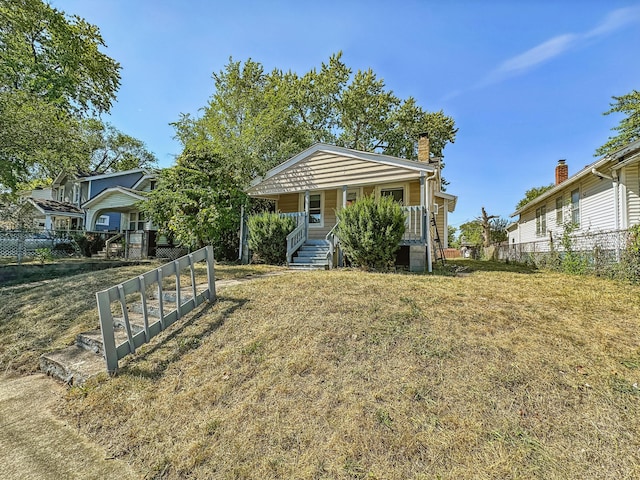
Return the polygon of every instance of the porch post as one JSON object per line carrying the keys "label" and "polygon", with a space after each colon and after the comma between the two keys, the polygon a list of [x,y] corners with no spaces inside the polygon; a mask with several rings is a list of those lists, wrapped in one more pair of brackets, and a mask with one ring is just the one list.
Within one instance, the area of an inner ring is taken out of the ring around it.
{"label": "porch post", "polygon": [[305,192],[304,202],[305,222],[305,239],[308,239],[309,223],[310,198],[310,193],[307,189]]}
{"label": "porch post", "polygon": [[238,260],[242,262],[243,253],[244,231],[244,221],[245,209],[244,205],[241,205],[240,233],[239,244],[239,253]]}
{"label": "porch post", "polygon": [[423,224],[425,229],[426,237],[427,268],[428,273],[432,273],[432,264],[431,245],[430,218],[430,214],[431,216],[429,201],[430,203],[429,188],[429,182],[425,180],[422,173],[421,178],[421,185],[424,185],[424,188],[421,188],[421,200],[423,207],[426,207],[424,211],[426,211],[426,218],[424,218]]}
{"label": "porch post", "polygon": [[426,195],[425,188],[425,173],[421,171],[420,176],[420,203],[421,207],[426,205],[425,199]]}
{"label": "porch post", "polygon": [[[342,190],[342,208],[344,209],[347,205],[347,195],[348,187],[347,185],[343,185]],[[338,266],[343,268],[344,264],[344,255],[341,247],[339,245],[338,250]]]}

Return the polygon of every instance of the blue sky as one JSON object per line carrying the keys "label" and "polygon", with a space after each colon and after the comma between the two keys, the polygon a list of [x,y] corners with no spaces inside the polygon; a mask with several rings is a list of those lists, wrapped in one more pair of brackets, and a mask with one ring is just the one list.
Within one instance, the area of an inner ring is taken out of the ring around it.
{"label": "blue sky", "polygon": [[400,98],[414,97],[423,108],[453,116],[459,129],[456,142],[445,149],[445,176],[450,182],[448,192],[459,196],[457,210],[449,219],[453,226],[477,218],[483,205],[489,214],[508,216],[528,188],[552,183],[557,159],[567,159],[571,175],[594,160],[593,151],[607,140],[621,115],[602,116],[614,97],[640,89],[640,2],[611,0],[449,1],[300,1],[112,0],[51,0],[51,5],[70,14],[76,14],[99,27],[107,45],[106,53],[122,64],[122,82],[117,102],[107,120],[123,131],[143,140],[160,160],[160,166],[170,166],[181,149],[170,125],[183,113],[197,114],[213,92],[212,73],[220,71],[229,61],[251,58],[269,69],[278,68],[302,74],[328,60],[331,54],[342,51],[344,62],[354,70],[371,68]]}

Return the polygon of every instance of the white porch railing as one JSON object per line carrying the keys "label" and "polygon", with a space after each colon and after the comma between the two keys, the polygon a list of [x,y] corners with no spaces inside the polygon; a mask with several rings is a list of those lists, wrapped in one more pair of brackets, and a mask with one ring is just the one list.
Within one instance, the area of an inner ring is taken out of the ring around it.
{"label": "white porch railing", "polygon": [[[115,373],[118,368],[118,361],[138,348],[206,300],[214,303],[216,298],[213,247],[208,246],[146,273],[105,290],[96,293],[106,366],[109,373]],[[127,305],[127,295],[139,294],[142,307],[142,330],[134,332]],[[114,320],[111,308],[113,302],[119,303],[127,341],[116,346]],[[165,307],[165,296],[162,285],[163,279],[175,275],[175,299],[175,308],[167,313]],[[195,263],[205,260],[207,265],[207,288],[200,292],[197,291],[195,276]],[[181,272],[188,267],[191,279],[191,291],[187,293],[182,290],[180,280]],[[157,293],[158,307],[149,307],[148,293],[154,289]],[[151,323],[152,313],[154,317],[155,322]]]}
{"label": "white porch railing", "polygon": [[403,245],[423,245],[427,243],[427,211],[425,206],[403,206],[402,209],[405,214],[405,232],[400,243]]}
{"label": "white porch railing", "polygon": [[286,237],[287,247],[286,255],[288,264],[292,262],[293,254],[304,244],[307,239],[307,223],[306,218],[307,216],[305,212],[295,212],[291,213],[280,213],[281,218],[282,217],[296,218],[297,227]]}

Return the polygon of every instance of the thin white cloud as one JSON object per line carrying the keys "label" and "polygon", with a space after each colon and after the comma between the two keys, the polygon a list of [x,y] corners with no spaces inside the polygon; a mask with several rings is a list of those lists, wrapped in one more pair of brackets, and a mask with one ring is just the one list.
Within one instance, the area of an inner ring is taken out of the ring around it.
{"label": "thin white cloud", "polygon": [[494,72],[500,76],[508,74],[516,74],[524,72],[542,63],[560,55],[569,49],[579,41],[579,36],[571,34],[565,34],[553,38],[521,54],[511,58],[502,63]]}
{"label": "thin white cloud", "polygon": [[[477,90],[503,81],[509,78],[523,74],[561,55],[574,48],[624,28],[629,25],[640,22],[640,7],[629,7],[615,10],[611,12],[597,25],[592,29],[586,32],[577,34],[571,33],[562,34],[545,41],[534,47],[522,53],[512,57],[504,61],[490,72],[481,80],[468,90]],[[447,100],[458,96],[465,91],[459,90],[450,93],[443,98]]]}
{"label": "thin white cloud", "polygon": [[640,21],[640,7],[629,7],[618,9],[608,14],[606,18],[596,27],[584,35],[585,38],[591,38],[605,35],[623,28],[633,23]]}

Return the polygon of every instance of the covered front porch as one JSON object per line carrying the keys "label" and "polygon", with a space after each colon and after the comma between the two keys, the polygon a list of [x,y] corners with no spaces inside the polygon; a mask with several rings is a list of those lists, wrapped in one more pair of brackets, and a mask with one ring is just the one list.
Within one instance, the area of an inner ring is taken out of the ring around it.
{"label": "covered front porch", "polygon": [[301,249],[310,250],[316,256],[326,255],[328,266],[340,265],[342,261],[338,239],[335,233],[337,212],[365,196],[390,196],[401,205],[405,213],[406,232],[399,246],[409,247],[409,268],[414,271],[431,271],[435,250],[433,244],[434,238],[446,238],[447,212],[454,209],[456,197],[440,192],[440,174],[438,161],[415,161],[321,144],[317,144],[268,172],[264,177],[253,182],[247,193],[253,197],[272,200],[275,204],[275,209],[282,214],[296,218],[297,226],[287,239],[287,260],[290,265],[295,263],[295,257]]}
{"label": "covered front porch", "polygon": [[[337,222],[333,224],[329,231],[323,236],[318,234],[321,231],[312,229],[312,217],[308,210],[299,212],[284,213],[280,212],[281,216],[295,218],[297,226],[287,237],[287,264],[308,266],[312,264],[325,265],[329,268],[344,266],[344,257],[336,230]],[[398,247],[408,247],[408,266],[411,271],[424,271],[431,262],[431,253],[427,247],[431,244],[434,233],[429,224],[428,212],[425,206],[402,206],[405,217],[405,231]],[[301,248],[304,252],[300,253]]]}

